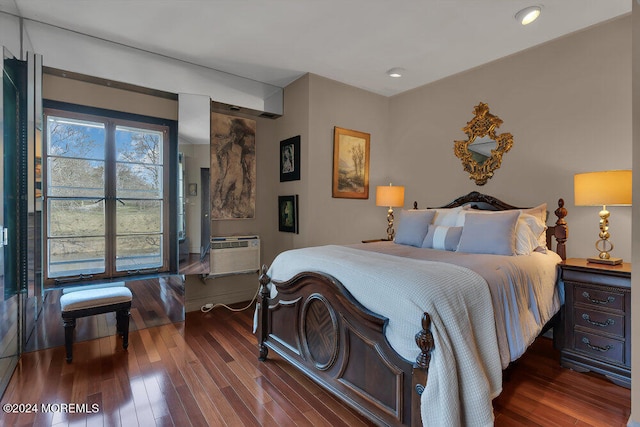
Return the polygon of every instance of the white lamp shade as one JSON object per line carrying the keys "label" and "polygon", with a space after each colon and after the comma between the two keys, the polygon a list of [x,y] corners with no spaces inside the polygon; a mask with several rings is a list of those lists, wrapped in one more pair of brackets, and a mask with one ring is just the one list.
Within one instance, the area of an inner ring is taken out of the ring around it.
{"label": "white lamp shade", "polygon": [[632,170],[613,170],[609,171],[592,172],[576,174],[574,177],[574,194],[576,206],[630,206],[632,203]]}
{"label": "white lamp shade", "polygon": [[378,186],[376,189],[376,205],[379,206],[396,207],[400,207],[404,206],[404,186],[389,186]]}

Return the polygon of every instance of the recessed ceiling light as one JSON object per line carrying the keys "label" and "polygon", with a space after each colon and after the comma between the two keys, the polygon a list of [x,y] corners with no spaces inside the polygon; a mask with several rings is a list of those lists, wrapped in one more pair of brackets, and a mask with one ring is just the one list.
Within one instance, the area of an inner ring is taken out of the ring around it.
{"label": "recessed ceiling light", "polygon": [[398,78],[402,76],[402,75],[405,70],[402,68],[396,67],[387,71],[387,75],[394,78]]}
{"label": "recessed ceiling light", "polygon": [[527,25],[531,23],[536,20],[539,16],[541,12],[541,7],[537,6],[531,6],[517,12],[515,16],[516,20],[523,25]]}

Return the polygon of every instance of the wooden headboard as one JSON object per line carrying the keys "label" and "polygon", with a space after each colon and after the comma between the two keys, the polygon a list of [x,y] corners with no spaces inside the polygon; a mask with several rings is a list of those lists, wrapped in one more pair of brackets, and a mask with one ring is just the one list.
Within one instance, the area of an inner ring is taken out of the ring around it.
{"label": "wooden headboard", "polygon": [[[470,204],[473,209],[499,211],[517,209],[527,209],[531,207],[518,207],[504,202],[492,196],[473,191],[452,201],[446,205],[435,208],[452,208]],[[564,199],[558,199],[558,207],[554,212],[557,218],[555,225],[548,226],[546,239],[548,248],[555,251],[564,261],[566,258],[566,242],[568,235],[568,227],[565,218],[567,215],[567,211],[564,207]],[[556,241],[556,249],[553,248],[553,237]],[[414,209],[418,208],[417,202],[414,202]]]}

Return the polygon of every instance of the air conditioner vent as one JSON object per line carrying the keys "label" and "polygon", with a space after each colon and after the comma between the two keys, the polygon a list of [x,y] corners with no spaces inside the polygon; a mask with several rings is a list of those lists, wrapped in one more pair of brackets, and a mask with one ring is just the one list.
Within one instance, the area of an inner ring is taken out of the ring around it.
{"label": "air conditioner vent", "polygon": [[246,247],[250,246],[248,241],[216,241],[218,242],[213,242],[211,246],[211,249],[218,249],[235,248]]}

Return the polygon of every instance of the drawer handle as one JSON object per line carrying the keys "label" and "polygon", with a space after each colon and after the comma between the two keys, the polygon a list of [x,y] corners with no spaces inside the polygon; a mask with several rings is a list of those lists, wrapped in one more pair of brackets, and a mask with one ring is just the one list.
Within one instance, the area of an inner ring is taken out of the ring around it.
{"label": "drawer handle", "polygon": [[603,327],[607,327],[611,325],[614,325],[615,321],[614,320],[609,318],[604,323],[591,320],[589,314],[584,313],[582,316],[583,319],[589,323],[595,326]]}
{"label": "drawer handle", "polygon": [[586,291],[582,293],[582,296],[586,298],[591,302],[595,304],[601,304],[603,305],[612,303],[615,301],[615,297],[611,296],[607,297],[607,300],[600,300],[591,298],[590,294]]}
{"label": "drawer handle", "polygon": [[583,336],[582,341],[590,349],[602,352],[606,352],[614,348],[614,346],[612,345],[606,345],[605,347],[595,346],[591,344],[588,338],[584,337]]}

